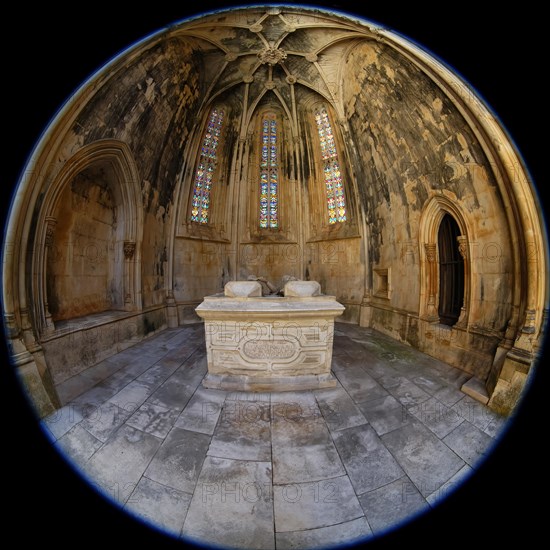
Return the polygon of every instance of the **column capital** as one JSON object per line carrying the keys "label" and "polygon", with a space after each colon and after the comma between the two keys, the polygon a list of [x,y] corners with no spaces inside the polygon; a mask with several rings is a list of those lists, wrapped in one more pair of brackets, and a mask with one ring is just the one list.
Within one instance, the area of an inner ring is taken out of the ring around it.
{"label": "column capital", "polygon": [[458,249],[464,261],[468,259],[468,242],[467,237],[463,235],[460,235],[456,237],[458,244]]}
{"label": "column capital", "polygon": [[427,261],[431,263],[436,261],[436,244],[434,243],[424,243],[424,245],[426,256]]}
{"label": "column capital", "polygon": [[136,243],[132,241],[124,241],[124,245],[123,246],[125,259],[130,260],[133,258],[136,246]]}
{"label": "column capital", "polygon": [[53,245],[54,238],[57,221],[56,217],[48,216],[45,220],[46,225],[45,242],[45,246],[49,248]]}

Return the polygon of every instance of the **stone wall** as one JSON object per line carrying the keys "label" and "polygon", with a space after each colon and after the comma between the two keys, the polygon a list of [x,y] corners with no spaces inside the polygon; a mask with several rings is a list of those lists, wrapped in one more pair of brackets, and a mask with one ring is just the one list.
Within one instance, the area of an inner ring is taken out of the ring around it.
{"label": "stone wall", "polygon": [[193,239],[176,238],[174,249],[174,297],[178,303],[200,303],[204,296],[217,293],[222,291],[225,283],[230,280],[230,257],[228,253],[228,245],[223,243]]}
{"label": "stone wall", "polygon": [[193,46],[177,40],[169,40],[145,49],[139,56],[127,62],[116,63],[107,74],[103,75],[97,88],[77,116],[59,144],[56,161],[48,165],[43,174],[45,182],[55,181],[63,167],[80,148],[108,139],[126,143],[135,162],[143,209],[143,246],[139,253],[142,264],[142,300],[145,307],[162,304],[165,298],[167,249],[169,242],[169,224],[175,188],[182,165],[182,149],[195,122],[201,90],[205,84],[200,80],[202,57],[196,55]]}
{"label": "stone wall", "polygon": [[359,322],[359,306],[362,300],[365,286],[365,257],[362,239],[361,237],[347,239],[327,240],[308,242],[306,250],[306,278],[318,281],[321,285],[322,290],[325,294],[334,295],[338,301],[345,305],[346,309],[340,320],[357,323]]}
{"label": "stone wall", "polygon": [[[370,42],[358,45],[350,52],[342,72],[345,108],[353,145],[350,149],[353,169],[359,180],[359,199],[368,219],[368,250],[371,281],[375,281],[377,270],[390,270],[391,292],[385,300],[377,297],[375,288],[366,289],[372,295],[372,326],[486,378],[498,342],[503,336],[511,315],[512,258],[510,233],[494,174],[495,167],[489,161],[476,136],[458,109],[445,95],[440,88],[412,63],[387,46]],[[444,197],[460,213],[467,232],[470,266],[469,281],[468,326],[476,335],[465,339],[456,332],[449,339],[446,328],[412,328],[408,317],[424,315],[426,307],[423,288],[428,284],[423,264],[426,260],[423,248],[427,233],[426,207],[433,197]]]}
{"label": "stone wall", "polygon": [[165,309],[161,308],[135,314],[127,314],[101,319],[91,325],[78,319],[60,324],[57,333],[43,340],[42,345],[54,385],[64,382],[64,381],[103,360],[166,328],[166,316]]}
{"label": "stone wall", "polygon": [[54,321],[63,320],[121,307],[123,303],[123,297],[115,275],[116,254],[121,256],[123,252],[116,245],[116,205],[107,184],[94,178],[90,181],[78,181],[84,179],[80,174],[63,192],[58,209],[55,216],[56,222],[52,246],[48,257],[46,282],[48,286],[47,297],[50,312]]}

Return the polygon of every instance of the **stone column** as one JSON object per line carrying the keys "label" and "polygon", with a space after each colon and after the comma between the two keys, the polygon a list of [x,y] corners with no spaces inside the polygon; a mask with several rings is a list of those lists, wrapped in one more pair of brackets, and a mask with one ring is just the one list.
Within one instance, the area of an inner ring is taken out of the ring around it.
{"label": "stone column", "polygon": [[458,249],[464,263],[464,286],[463,303],[461,307],[460,317],[454,327],[461,328],[466,328],[468,323],[468,307],[470,299],[470,287],[469,276],[470,270],[468,248],[468,242],[467,237],[463,235],[457,236]]}
{"label": "stone column", "polygon": [[125,282],[124,295],[124,303],[125,309],[129,310],[133,309],[134,301],[134,271],[133,267],[134,263],[133,261],[136,245],[136,243],[132,241],[124,241],[123,245],[124,257],[124,278]]}
{"label": "stone column", "polygon": [[15,314],[11,313],[4,313],[4,328],[9,348],[9,353],[14,366],[20,366],[31,362],[33,359],[32,355],[27,348],[24,343],[20,328],[19,328]]}
{"label": "stone column", "polygon": [[177,305],[175,300],[174,295],[172,290],[168,290],[166,295],[167,317],[167,322],[168,328],[174,328],[179,326],[179,322],[177,309]]}
{"label": "stone column", "polygon": [[55,230],[57,222],[56,218],[50,216],[46,218],[46,222],[45,243],[43,257],[43,275],[42,279],[43,285],[42,291],[44,314],[44,325],[43,332],[46,334],[52,334],[55,330],[55,325],[54,325],[47,300],[47,288],[46,279],[48,275],[47,270],[48,262],[48,258],[54,243]]}
{"label": "stone column", "polygon": [[525,314],[525,318],[524,325],[522,328],[521,332],[525,334],[534,334],[536,330],[535,326],[536,310],[534,309],[526,309]]}
{"label": "stone column", "polygon": [[360,318],[359,325],[362,327],[370,327],[372,323],[372,297],[370,291],[366,290],[361,303],[360,308]]}
{"label": "stone column", "polygon": [[425,252],[427,264],[427,269],[428,301],[427,299],[426,313],[427,320],[431,322],[435,322],[439,320],[439,317],[436,304],[437,286],[437,268],[436,261],[437,257],[436,250],[436,243],[424,243]]}

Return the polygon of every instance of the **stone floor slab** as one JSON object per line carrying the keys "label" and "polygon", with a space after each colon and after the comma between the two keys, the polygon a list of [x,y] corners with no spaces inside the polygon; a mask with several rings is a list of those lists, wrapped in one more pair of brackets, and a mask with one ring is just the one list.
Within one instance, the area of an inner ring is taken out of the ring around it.
{"label": "stone floor slab", "polygon": [[500,415],[495,414],[495,418],[489,422],[489,423],[483,430],[488,436],[495,438],[499,438],[505,430],[508,419]]}
{"label": "stone floor slab", "polygon": [[42,426],[49,438],[54,441],[60,438],[83,419],[81,412],[73,404],[68,404],[53,412],[42,420]]}
{"label": "stone floor slab", "polygon": [[173,381],[170,377],[147,399],[146,403],[161,406],[171,410],[181,412],[192,396],[193,390],[187,386]]}
{"label": "stone floor slab", "polygon": [[322,414],[328,426],[331,431],[339,430],[361,425],[367,422],[364,416],[346,391],[341,386],[335,388],[318,390],[314,392],[317,401]]}
{"label": "stone floor slab", "polygon": [[91,457],[84,467],[86,473],[97,487],[115,501],[121,504],[125,503],[137,484],[151,460],[161,445],[161,440],[155,437],[128,426],[123,426]]}
{"label": "stone floor slab", "polygon": [[210,436],[177,428],[173,428],[165,440],[146,470],[146,477],[169,487],[189,493],[193,493],[210,441]]}
{"label": "stone floor slab", "polygon": [[267,550],[275,548],[273,517],[273,506],[271,490],[271,466],[269,462],[246,461],[226,459],[215,457],[206,457],[187,515],[182,532],[183,536],[203,544],[207,543],[225,548]]}
{"label": "stone floor slab", "polygon": [[339,547],[350,544],[359,544],[366,541],[372,536],[372,532],[365,517],[361,517],[354,520],[319,528],[299,531],[276,533],[276,548],[282,550],[302,550],[308,548],[326,548]]}
{"label": "stone floor slab", "polygon": [[428,373],[425,373],[420,376],[414,377],[412,380],[415,384],[427,393],[433,396],[438,392],[442,390],[446,386],[436,375],[432,375]]}
{"label": "stone floor slab", "polygon": [[75,396],[56,422],[49,418],[51,438],[68,459],[106,493],[158,527],[182,534],[225,547],[248,548],[303,548],[317,548],[371,535],[370,527],[376,534],[429,505],[433,506],[461,484],[505,428],[506,420],[460,392],[461,381],[471,376],[372,330],[338,322],[332,366],[340,384],[334,389],[270,393],[207,391],[200,383],[207,371],[203,324],[162,331],[82,373],[82,381],[66,381],[67,394],[83,390],[82,383],[100,382]]}
{"label": "stone floor slab", "polygon": [[153,393],[155,388],[142,381],[135,380],[131,382],[114,395],[113,397],[109,399],[107,403],[112,403],[118,405],[121,409],[134,411],[138,409],[145,400]]}
{"label": "stone floor slab", "polygon": [[63,451],[65,455],[69,457],[76,467],[82,468],[88,460],[92,457],[94,453],[102,447],[103,442],[96,438],[78,424],[77,424],[59,439],[55,444]]}
{"label": "stone floor slab", "polygon": [[441,389],[437,390],[432,395],[441,402],[448,407],[452,407],[459,401],[464,398],[464,394],[458,389],[460,388],[449,385],[443,385]]}
{"label": "stone floor slab", "polygon": [[466,372],[459,369],[443,363],[439,362],[436,368],[442,381],[444,381],[455,387],[460,388],[466,381],[470,379],[472,375]]}
{"label": "stone floor slab", "polygon": [[226,396],[225,392],[198,387],[196,391],[191,398],[176,421],[175,426],[181,428],[210,435],[214,434],[214,430],[221,412],[222,406]]}
{"label": "stone floor slab", "polygon": [[426,371],[430,369],[424,365],[426,356],[425,356],[416,350],[409,348],[408,350],[409,358],[401,357],[401,352],[398,353],[398,359],[391,363],[392,369],[396,370],[400,375],[411,381],[426,374]]}
{"label": "stone floor slab", "polygon": [[362,402],[386,396],[388,393],[377,381],[368,374],[359,366],[338,366],[338,362],[333,362],[333,370],[335,375],[341,384],[355,402]]}
{"label": "stone floor slab", "polygon": [[105,359],[99,364],[104,365],[110,365],[111,371],[109,375],[117,371],[128,364],[132,359],[128,357],[125,357],[123,353],[118,353]]}
{"label": "stone floor slab", "polygon": [[155,363],[155,359],[149,355],[145,354],[143,355],[139,354],[135,357],[132,357],[130,361],[123,367],[118,371],[122,374],[127,376],[131,376],[135,379],[151,368]]}
{"label": "stone floor slab", "polygon": [[334,525],[362,517],[363,512],[349,479],[347,475],[313,482],[276,485],[273,488],[275,521],[275,529],[277,533],[289,531],[301,531]]}
{"label": "stone floor slab", "polygon": [[[105,443],[113,433],[122,426],[125,421],[129,418],[134,411],[133,408],[127,410],[117,404],[110,402],[106,402],[101,405],[89,413],[80,425],[95,437]],[[135,405],[131,404],[132,408]]]}
{"label": "stone floor slab", "polygon": [[362,365],[362,368],[377,381],[381,378],[388,375],[393,376],[398,376],[399,372],[392,367],[388,362],[377,358],[365,361]]}
{"label": "stone floor slab", "polygon": [[217,425],[208,451],[208,455],[225,458],[230,458],[243,460],[270,461],[271,457],[270,403],[249,401],[234,401],[227,399],[224,404],[218,425]]}
{"label": "stone floor slab", "polygon": [[447,445],[466,462],[472,467],[485,456],[494,443],[494,439],[469,422],[465,421],[442,440]]}
{"label": "stone floor slab", "polygon": [[207,363],[206,354],[201,352],[196,352],[190,356],[184,364],[180,367],[171,375],[170,380],[181,383],[193,388],[197,388],[206,374],[207,372]]}
{"label": "stone floor slab", "polygon": [[97,387],[107,388],[112,390],[116,393],[121,390],[125,387],[135,379],[137,375],[133,373],[129,372],[125,372],[124,368],[122,368],[116,372],[112,375],[100,382]]}
{"label": "stone floor slab", "polygon": [[383,442],[424,497],[431,494],[452,477],[458,470],[464,466],[464,461],[461,459],[424,426],[417,421],[413,421],[407,425],[381,436]]}
{"label": "stone floor slab", "polygon": [[404,476],[388,485],[359,496],[359,500],[363,509],[368,522],[374,534],[381,534],[386,530],[397,526],[404,521],[412,519],[417,514],[428,510],[428,504],[416,487],[408,477]]}
{"label": "stone floor slab", "polygon": [[126,422],[126,424],[163,439],[168,435],[179,415],[179,411],[171,409],[147,402],[145,402]]}
{"label": "stone floor slab", "polygon": [[343,475],[345,471],[313,395],[309,392],[301,396],[289,396],[288,402],[278,398],[272,399],[272,454],[274,483],[282,484],[296,482],[315,481]]}
{"label": "stone floor slab", "polygon": [[460,424],[465,420],[454,410],[445,406],[441,402],[434,398],[430,398],[422,403],[408,408],[408,412],[414,416],[434,433],[437,437],[441,439],[447,435]]}
{"label": "stone floor slab", "polygon": [[137,381],[156,387],[159,387],[171,375],[176,371],[179,366],[179,362],[163,362],[159,361],[142,373],[137,379]]}
{"label": "stone floor slab", "polygon": [[317,402],[313,393],[309,391],[284,391],[280,392],[270,392],[270,400],[273,406],[277,406],[278,404],[289,405],[301,408],[304,413],[310,408],[315,411],[320,415],[318,408]]}
{"label": "stone floor slab", "polygon": [[78,374],[55,386],[56,391],[60,401],[61,405],[65,405],[84,392],[88,390],[95,385],[94,381],[82,374]]}
{"label": "stone floor slab", "polygon": [[377,380],[380,385],[388,391],[410,381],[404,376],[400,373],[394,369],[391,369],[394,371],[391,373],[387,373],[378,378]]}
{"label": "stone floor slab", "polygon": [[360,339],[361,335],[348,330],[348,326],[343,332],[339,329],[335,329],[335,335],[334,343],[338,343],[337,348],[343,348],[348,356],[358,355],[357,356],[361,357],[365,349],[361,342],[356,340]]}
{"label": "stone floor slab", "polygon": [[468,478],[472,474],[473,470],[470,466],[466,465],[461,469],[438,489],[426,497],[427,502],[433,507],[446,498],[463,484]]}
{"label": "stone floor slab", "polygon": [[455,411],[467,421],[480,429],[480,430],[485,431],[492,422],[498,422],[502,417],[496,413],[468,395],[464,395],[461,400],[456,403],[452,408]]}
{"label": "stone floor slab", "polygon": [[391,394],[406,407],[413,406],[428,400],[431,396],[414,383],[403,378],[399,384],[387,389]]}
{"label": "stone floor slab", "polygon": [[172,536],[179,536],[193,495],[163,485],[143,476],[125,504],[125,509],[156,528],[160,528]]}
{"label": "stone floor slab", "polygon": [[355,491],[359,495],[388,484],[403,476],[404,472],[380,439],[371,426],[363,425],[336,432],[333,435],[336,447]]}
{"label": "stone floor slab", "polygon": [[393,396],[389,395],[383,397],[362,403],[358,403],[358,406],[371,426],[374,428],[378,435],[382,435],[408,424],[412,417],[408,412],[407,408],[396,400]]}
{"label": "stone floor slab", "polygon": [[85,370],[82,374],[92,380],[94,384],[102,381],[110,376],[119,370],[123,365],[115,362],[111,362],[107,359]]}
{"label": "stone floor slab", "polygon": [[71,402],[70,405],[80,412],[83,417],[87,417],[94,414],[95,410],[112,397],[119,391],[115,388],[100,386],[102,385],[97,385],[80,395]]}

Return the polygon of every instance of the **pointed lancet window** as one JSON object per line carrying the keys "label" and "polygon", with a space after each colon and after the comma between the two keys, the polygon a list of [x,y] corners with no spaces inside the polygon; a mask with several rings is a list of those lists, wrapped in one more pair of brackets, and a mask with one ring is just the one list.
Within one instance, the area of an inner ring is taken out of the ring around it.
{"label": "pointed lancet window", "polygon": [[275,114],[267,114],[263,117],[262,126],[261,161],[260,164],[260,205],[259,220],[260,228],[278,229],[278,174],[277,151],[277,122]]}
{"label": "pointed lancet window", "polygon": [[321,154],[325,181],[328,212],[328,220],[329,224],[333,224],[346,221],[346,205],[343,185],[334,136],[328,114],[326,109],[322,108],[315,112],[315,116],[321,147]]}
{"label": "pointed lancet window", "polygon": [[217,150],[224,117],[224,111],[219,109],[214,108],[211,112],[204,136],[200,153],[200,157],[196,171],[195,177],[191,211],[191,221],[205,224],[209,222],[210,204],[210,195],[213,182],[212,180],[217,160]]}

